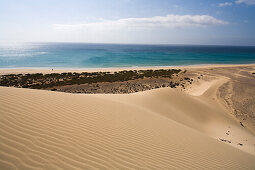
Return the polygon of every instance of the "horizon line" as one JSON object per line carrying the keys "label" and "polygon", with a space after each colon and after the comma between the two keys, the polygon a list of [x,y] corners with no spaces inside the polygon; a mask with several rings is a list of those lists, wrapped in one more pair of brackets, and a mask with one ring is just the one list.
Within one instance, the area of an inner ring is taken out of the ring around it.
{"label": "horizon line", "polygon": [[61,43],[84,44],[96,44],[113,45],[153,45],[158,46],[156,45],[163,46],[220,46],[237,47],[255,47],[255,45],[240,45],[222,44],[201,44],[193,43],[189,44],[183,43],[184,44],[180,43],[156,43],[158,44],[154,43],[118,43],[104,42],[106,43],[100,42],[84,42],[66,41],[21,41],[13,40],[1,41],[0,39],[0,44],[3,43]]}

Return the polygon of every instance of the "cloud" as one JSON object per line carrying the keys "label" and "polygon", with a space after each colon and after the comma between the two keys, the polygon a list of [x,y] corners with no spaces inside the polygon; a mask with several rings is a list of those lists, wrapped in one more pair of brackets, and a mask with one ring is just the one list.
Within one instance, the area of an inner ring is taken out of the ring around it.
{"label": "cloud", "polygon": [[218,5],[219,7],[232,6],[232,3],[230,2],[226,2],[222,3],[218,3],[220,4]]}
{"label": "cloud", "polygon": [[235,2],[238,4],[242,4],[243,3],[247,5],[255,5],[255,0],[236,0]]}
{"label": "cloud", "polygon": [[126,29],[132,30],[141,29],[162,28],[188,27],[206,26],[217,25],[221,25],[228,24],[228,22],[214,18],[214,17],[207,15],[169,15],[165,16],[157,16],[146,18],[127,18],[115,20],[106,20],[99,22],[94,22],[79,24],[53,24],[53,28],[59,30],[110,30],[123,29],[128,30]]}

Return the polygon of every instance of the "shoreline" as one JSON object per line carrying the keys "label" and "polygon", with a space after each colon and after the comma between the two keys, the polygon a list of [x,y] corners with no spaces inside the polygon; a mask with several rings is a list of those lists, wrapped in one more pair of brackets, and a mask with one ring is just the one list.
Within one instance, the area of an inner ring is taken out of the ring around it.
{"label": "shoreline", "polygon": [[224,67],[224,68],[229,67],[239,67],[246,66],[255,67],[255,63],[251,64],[203,64],[191,65],[171,66],[154,66],[128,67],[117,67],[97,68],[49,68],[39,67],[35,67],[9,68],[0,68],[0,75],[9,74],[16,74],[21,73],[19,74],[34,73],[41,73],[45,74],[54,73],[73,72],[81,73],[82,72],[110,72],[126,70],[145,70],[170,69],[195,69]]}

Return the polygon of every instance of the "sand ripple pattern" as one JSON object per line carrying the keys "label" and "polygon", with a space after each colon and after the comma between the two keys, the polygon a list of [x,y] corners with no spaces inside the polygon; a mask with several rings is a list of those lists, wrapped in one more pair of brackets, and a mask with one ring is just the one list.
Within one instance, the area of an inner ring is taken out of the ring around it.
{"label": "sand ripple pattern", "polygon": [[99,97],[92,95],[79,95],[37,90],[0,87],[0,169],[103,169],[195,169],[225,169],[255,169],[255,157],[249,154],[229,146],[207,136],[193,129],[176,122],[155,112],[142,107],[139,107],[112,100],[108,97]]}

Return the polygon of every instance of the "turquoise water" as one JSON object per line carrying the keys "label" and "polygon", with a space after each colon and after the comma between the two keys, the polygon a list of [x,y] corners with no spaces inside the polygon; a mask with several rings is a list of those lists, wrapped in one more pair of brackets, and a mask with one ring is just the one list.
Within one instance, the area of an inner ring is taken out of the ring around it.
{"label": "turquoise water", "polygon": [[210,64],[240,64],[255,63],[255,47],[219,46],[180,45],[140,45],[108,44],[97,44],[75,43],[18,43],[7,44],[0,44],[0,68],[18,68],[31,67],[60,68],[96,68],[119,67],[154,66],[170,66],[187,65]]}

